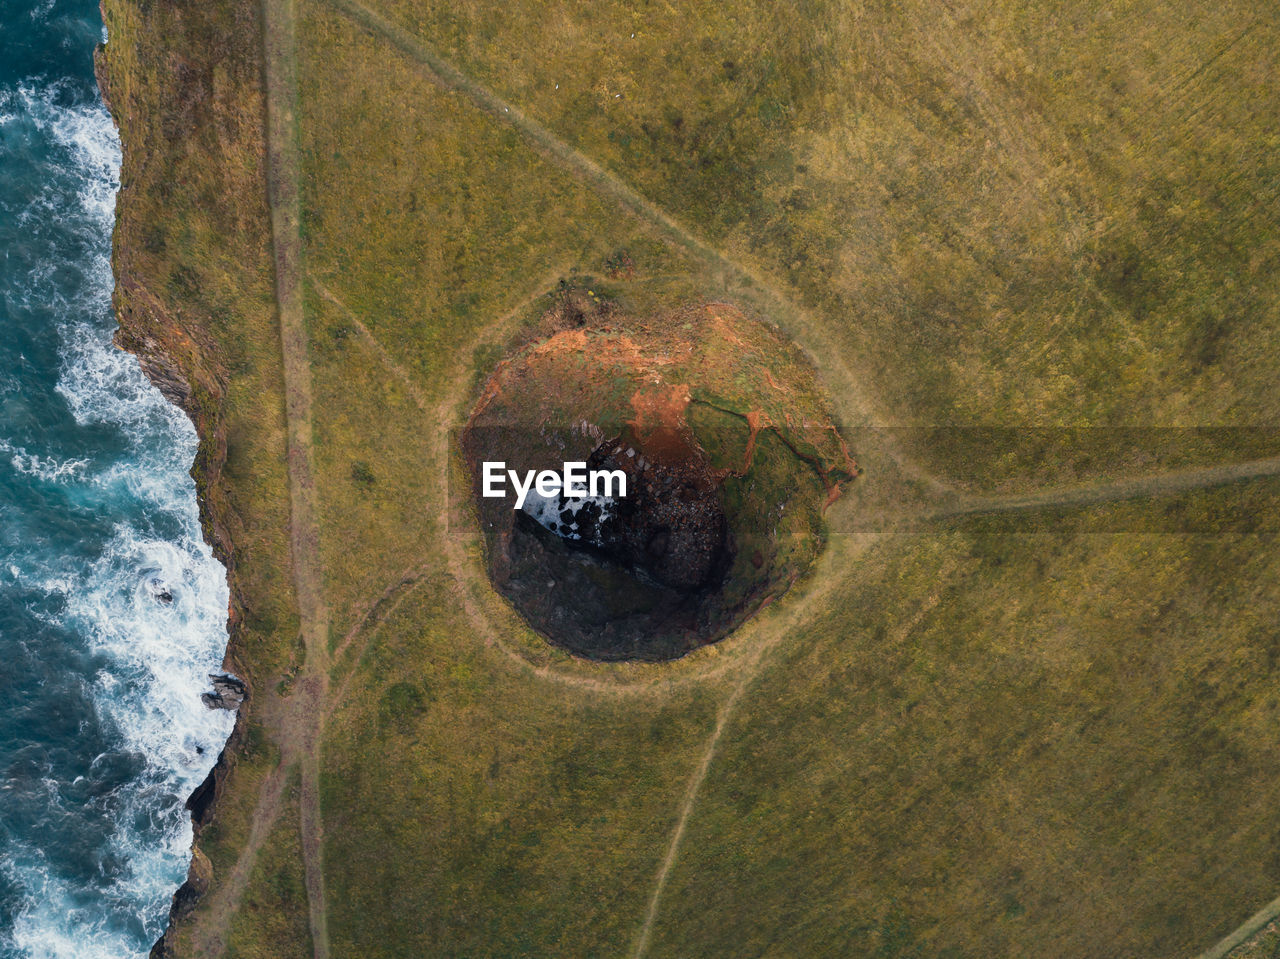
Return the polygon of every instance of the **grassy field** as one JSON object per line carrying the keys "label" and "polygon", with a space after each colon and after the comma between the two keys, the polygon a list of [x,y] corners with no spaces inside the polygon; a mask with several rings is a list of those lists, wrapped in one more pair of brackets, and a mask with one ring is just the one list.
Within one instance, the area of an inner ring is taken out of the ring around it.
{"label": "grassy field", "polygon": [[[1198,956],[1280,894],[1276,479],[1168,481],[1169,473],[1280,455],[1280,261],[1279,19],[1239,3],[802,3],[427,4],[402,0],[222,0],[190,8],[163,0],[107,0],[106,86],[127,148],[116,255],[123,343],[178,364],[204,438],[197,466],[209,532],[230,564],[236,601],[230,665],[253,686],[224,767],[215,819],[197,839],[213,866],[212,888],[167,939],[170,956],[1046,956]],[[509,346],[531,335],[562,279],[638,315],[721,299],[779,328],[810,356],[864,474],[827,514],[829,546],[803,582],[724,641],[669,664],[581,662],[546,644],[491,590],[457,439],[481,383]],[[1016,495],[1137,479],[1123,494],[1013,504]],[[301,330],[280,324],[285,301],[300,303]]]}
{"label": "grassy field", "polygon": [[650,955],[687,955],[1189,955],[1234,927],[1238,902],[1266,903],[1278,887],[1275,805],[1280,792],[1273,731],[1280,706],[1272,675],[1279,650],[1269,618],[1276,602],[1274,536],[975,532],[962,527],[937,535],[878,539],[841,590],[842,602],[814,614],[742,700],[703,792],[666,897],[670,904]]}

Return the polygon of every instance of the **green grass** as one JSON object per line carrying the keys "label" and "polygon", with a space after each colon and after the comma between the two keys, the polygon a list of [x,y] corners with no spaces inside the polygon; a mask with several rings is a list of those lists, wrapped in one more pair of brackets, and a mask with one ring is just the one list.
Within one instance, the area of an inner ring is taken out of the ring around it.
{"label": "green grass", "polygon": [[254,872],[240,907],[234,916],[227,940],[227,955],[232,959],[299,959],[313,954],[305,909],[299,911],[298,904],[306,901],[297,806],[298,781],[295,773],[285,788],[287,806],[265,846],[265,852],[256,862]]}
{"label": "green grass", "polygon": [[668,835],[688,771],[686,758],[711,733],[712,697],[699,689],[668,697],[630,698],[587,696],[552,682],[532,683],[501,653],[471,642],[473,627],[456,607],[449,584],[433,580],[415,592],[379,630],[357,673],[361,695],[344,707],[326,744],[325,780],[326,862],[343,864],[329,871],[330,932],[335,955],[437,956],[613,955],[631,934]]}
{"label": "green grass", "polygon": [[1275,109],[1275,24],[1248,4],[1189,1],[1154,10],[1151,5],[979,3],[961,12],[923,0],[858,8],[815,1],[783,14],[771,3],[741,2],[710,10],[613,2],[545,9],[535,4],[422,4],[382,0],[373,4],[736,257],[758,266],[801,300],[892,423],[1200,424],[1274,422],[1276,327],[1246,320],[1275,315],[1277,306],[1276,135],[1266,119]]}
{"label": "green grass", "polygon": [[[281,453],[284,424],[279,346],[262,164],[260,26],[252,5],[211,4],[180,14],[168,4],[106,3],[103,10],[112,42],[106,53],[107,94],[126,141],[114,255],[121,344],[147,354],[161,352],[182,369],[191,388],[187,407],[202,435],[194,468],[205,534],[228,569],[232,590],[230,668],[263,692],[297,664],[297,611],[292,589],[285,466]],[[224,786],[229,794],[252,796],[278,758],[261,715],[267,697],[255,695],[242,709],[240,725],[227,750],[233,760]],[[247,838],[253,803],[221,802],[215,823],[201,831],[198,842],[212,864],[215,884],[231,870]],[[175,61],[182,64],[179,81],[174,80]],[[179,62],[170,57],[178,49],[186,51]],[[292,902],[305,913],[305,898]]]}
{"label": "green grass", "polygon": [[[718,259],[458,90],[445,89],[419,59],[320,0],[299,0],[297,117],[319,556],[330,618],[333,706],[320,746],[327,917],[332,956],[623,956],[635,941],[688,784],[740,676],[752,676],[725,726],[657,911],[648,956],[1194,956],[1279,893],[1274,480],[1126,503],[941,520],[887,536],[861,532],[863,518],[933,508],[946,497],[920,467],[959,492],[1018,491],[1276,454],[1278,309],[1276,22],[1245,3],[891,3],[573,4],[378,1],[370,6],[621,180],[742,269]],[[848,433],[864,475],[830,512],[829,548],[799,587],[720,645],[666,666],[574,662],[535,636],[490,589],[454,434],[495,362],[534,333],[560,279],[595,290],[637,318],[717,298],[778,326],[813,360],[832,405],[849,426],[906,426]],[[199,836],[221,890],[244,846],[301,662],[290,546],[283,382],[263,160],[261,28],[254,3],[107,0],[109,93],[127,145],[116,260],[125,345],[167,353],[185,372],[203,439],[197,470],[208,529],[229,561],[235,594],[232,664],[254,687],[213,824]],[[296,796],[289,792],[226,931],[235,956],[311,955]],[[1159,444],[1085,427],[1246,426],[1248,430],[1168,432]],[[177,955],[190,955],[211,899],[179,928]]]}
{"label": "green grass", "polygon": [[1273,922],[1255,938],[1248,943],[1229,953],[1231,959],[1278,959],[1280,955],[1280,931]]}
{"label": "green grass", "polygon": [[1227,933],[1280,889],[1274,846],[1280,779],[1274,751],[1280,703],[1273,679],[1280,648],[1271,618],[1276,602],[1275,534],[1003,533],[959,528],[948,533],[879,537],[837,588],[842,601],[817,611],[752,688],[726,733],[673,875],[651,955],[921,955],[1192,955]]}

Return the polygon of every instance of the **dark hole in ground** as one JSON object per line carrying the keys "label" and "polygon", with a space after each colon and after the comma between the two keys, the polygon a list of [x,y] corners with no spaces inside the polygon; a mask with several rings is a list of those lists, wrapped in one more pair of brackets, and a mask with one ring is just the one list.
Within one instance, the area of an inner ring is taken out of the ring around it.
{"label": "dark hole in ground", "polygon": [[[858,472],[827,412],[809,366],[787,342],[726,304],[711,304],[637,322],[616,314],[584,317],[566,307],[547,317],[551,335],[527,344],[499,366],[483,387],[462,439],[492,582],[540,635],[575,655],[598,660],[670,660],[722,638],[791,586],[823,547],[822,510]],[[588,471],[614,471],[626,477],[627,496],[599,494],[582,499],[531,492],[520,510],[508,481],[503,498],[482,496],[484,465],[488,461],[525,476],[529,470],[560,473],[567,462],[585,462]]]}
{"label": "dark hole in ground", "polygon": [[537,629],[574,654],[600,660],[634,659],[661,660],[678,657],[710,640],[722,615],[716,600],[732,564],[734,551],[721,500],[721,485],[699,450],[689,446],[681,457],[653,458],[635,438],[623,436],[599,444],[586,459],[589,469],[620,470],[627,478],[627,497],[571,499],[561,495],[547,500],[532,494],[522,510],[513,510],[504,502],[511,524],[507,546],[492,565],[497,585]]}

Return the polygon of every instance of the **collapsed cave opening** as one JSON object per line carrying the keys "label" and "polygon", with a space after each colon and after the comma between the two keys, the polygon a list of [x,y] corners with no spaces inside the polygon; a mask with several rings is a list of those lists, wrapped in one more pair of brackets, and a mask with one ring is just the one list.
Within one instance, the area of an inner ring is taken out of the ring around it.
{"label": "collapsed cave opening", "polygon": [[624,434],[599,444],[586,460],[588,469],[621,473],[625,495],[573,497],[561,491],[553,501],[540,496],[527,498],[522,510],[546,529],[564,538],[571,547],[577,546],[675,590],[690,591],[713,585],[724,572],[724,560],[729,549],[724,511],[720,498],[720,479],[710,468],[706,455],[697,445],[680,436],[647,442]]}
{"label": "collapsed cave opening", "polygon": [[573,498],[561,492],[550,498],[532,494],[514,514],[504,567],[503,589],[530,621],[573,653],[595,659],[672,659],[705,642],[719,591],[731,568],[734,550],[721,498],[721,482],[696,444],[681,443],[655,452],[653,445],[624,434],[601,442],[587,457],[588,468],[616,470],[626,475],[626,495]]}
{"label": "collapsed cave opening", "polygon": [[[625,432],[598,442],[585,457],[589,468],[615,470],[626,476],[625,495],[573,497],[561,491],[545,497],[532,490],[517,510],[510,497],[484,506],[486,526],[495,531],[489,566],[494,584],[541,634],[576,655],[599,660],[675,658],[711,640],[725,611],[719,608],[722,588],[732,569],[735,549],[722,499],[723,482],[697,444],[683,444],[683,454],[674,456]],[[579,427],[561,431],[545,430],[539,437],[548,457],[594,439]],[[492,449],[517,450],[520,440],[486,435],[483,443],[473,430],[470,441]]]}
{"label": "collapsed cave opening", "polygon": [[[524,347],[497,368],[483,390],[462,437],[491,582],[538,634],[574,655],[596,660],[671,660],[722,638],[793,584],[823,548],[822,509],[858,470],[824,409],[810,368],[788,342],[722,303],[638,324],[614,314],[594,327],[576,323]],[[571,496],[563,490],[497,498],[480,495],[484,464],[500,461],[521,475],[556,470],[572,461],[625,477],[626,494]]]}

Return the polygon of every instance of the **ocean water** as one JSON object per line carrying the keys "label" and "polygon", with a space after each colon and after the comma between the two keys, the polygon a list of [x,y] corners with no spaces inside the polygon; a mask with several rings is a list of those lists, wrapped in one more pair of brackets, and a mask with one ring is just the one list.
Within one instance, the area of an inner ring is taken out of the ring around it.
{"label": "ocean water", "polygon": [[185,876],[191,838],[183,800],[205,776],[230,730],[232,714],[205,710],[198,698],[222,659],[228,598],[224,571],[201,540],[190,468],[197,440],[189,422],[148,384],[133,358],[113,349],[109,255],[120,158],[118,138],[94,84],[91,57],[104,32],[95,0],[0,0],[0,957],[124,957],[144,955],[163,929],[170,895]]}

